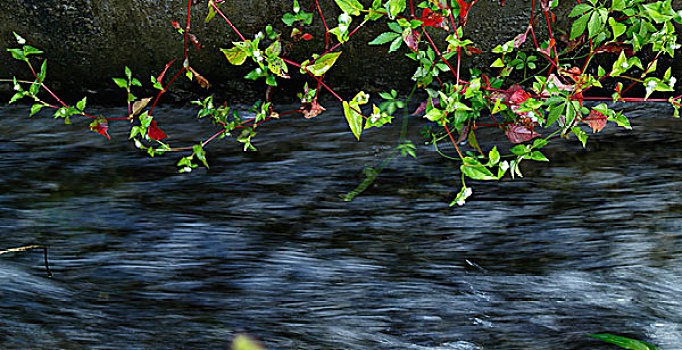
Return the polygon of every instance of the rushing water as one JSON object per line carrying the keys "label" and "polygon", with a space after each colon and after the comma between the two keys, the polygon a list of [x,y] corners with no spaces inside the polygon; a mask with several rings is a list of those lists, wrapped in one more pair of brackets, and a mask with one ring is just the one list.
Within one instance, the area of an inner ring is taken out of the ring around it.
{"label": "rushing water", "polygon": [[[49,245],[53,279],[46,278],[41,252],[0,255],[0,349],[225,349],[236,332],[245,332],[260,338],[269,349],[616,349],[585,336],[606,331],[648,340],[668,350],[682,348],[682,126],[664,106],[633,108],[628,114],[636,129],[630,133],[610,125],[602,134],[591,138],[585,151],[576,142],[558,141],[545,150],[552,164],[527,163],[524,178],[493,183],[473,183],[474,195],[462,209],[447,207],[458,187],[457,165],[445,161],[426,146],[419,147],[419,159],[393,160],[378,181],[352,203],[342,202],[338,196],[354,188],[362,179],[362,167],[379,163],[393,144],[398,127],[366,133],[358,144],[350,133],[339,110],[311,120],[291,116],[267,124],[256,139],[257,153],[244,153],[234,140],[219,141],[208,148],[211,168],[184,175],[176,173],[176,154],[150,159],[130,145],[123,122],[111,126],[112,142],[88,131],[85,125],[66,126],[48,117],[27,119],[26,108],[0,108],[0,250],[32,243]],[[162,109],[155,114],[169,135],[192,142],[212,133],[208,124],[197,134],[192,110]]]}

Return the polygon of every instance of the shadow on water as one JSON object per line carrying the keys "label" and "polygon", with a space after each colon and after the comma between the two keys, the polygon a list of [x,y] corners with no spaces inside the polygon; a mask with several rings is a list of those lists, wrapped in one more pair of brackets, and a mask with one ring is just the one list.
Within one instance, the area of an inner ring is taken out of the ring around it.
{"label": "shadow on water", "polygon": [[[457,169],[424,146],[417,160],[395,160],[375,184],[352,203],[340,202],[338,195],[354,188],[362,180],[361,168],[379,162],[393,144],[396,128],[370,133],[359,143],[354,141],[338,109],[316,119],[286,118],[264,127],[256,142],[259,153],[244,153],[234,141],[219,142],[209,148],[210,169],[184,175],[176,174],[176,155],[148,159],[127,143],[125,125],[112,125],[113,143],[81,127],[61,125],[50,118],[27,119],[25,108],[3,108],[0,130],[0,249],[38,242],[49,245],[54,278],[46,279],[39,254],[19,254],[0,258],[0,349],[225,349],[234,333],[245,331],[262,339],[270,349],[614,349],[584,336],[596,332],[615,332],[651,341],[668,350],[682,345],[682,176],[680,171],[682,129],[666,110],[655,107],[632,107],[633,132],[616,131],[612,126],[590,140],[586,151],[574,142],[557,142],[545,151],[553,164],[527,164],[524,179],[474,184],[474,197],[465,207],[453,209],[447,207],[457,189]],[[168,134],[186,140],[198,140],[191,110],[160,109]]]}

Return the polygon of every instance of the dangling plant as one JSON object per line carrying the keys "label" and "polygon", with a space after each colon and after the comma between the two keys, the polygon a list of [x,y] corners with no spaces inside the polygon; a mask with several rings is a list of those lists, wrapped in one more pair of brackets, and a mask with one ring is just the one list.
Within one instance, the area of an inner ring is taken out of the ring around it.
{"label": "dangling plant", "polygon": [[[244,145],[244,150],[257,150],[253,143],[261,125],[274,118],[299,115],[309,119],[323,115],[326,108],[318,102],[320,93],[332,94],[343,110],[351,135],[360,140],[365,129],[390,126],[399,111],[403,116],[398,146],[379,167],[366,169],[367,179],[343,198],[350,201],[371,184],[389,160],[399,155],[416,157],[416,146],[405,137],[409,116],[423,116],[428,124],[423,134],[434,149],[448,159],[459,163],[461,183],[450,205],[464,205],[473,192],[468,180],[496,181],[506,176],[522,177],[520,164],[525,161],[549,161],[541,149],[556,138],[575,139],[585,147],[588,137],[604,129],[610,122],[627,129],[631,127],[626,115],[608,106],[607,102],[645,101],[668,102],[673,108],[677,119],[682,96],[672,96],[676,81],[669,67],[658,67],[663,56],[673,57],[679,48],[673,22],[682,23],[682,12],[672,9],[671,1],[618,0],[577,2],[568,15],[573,21],[567,33],[559,35],[555,25],[555,13],[558,1],[534,0],[528,11],[530,19],[524,31],[513,37],[503,39],[489,51],[495,56],[488,67],[464,69],[461,56],[483,53],[467,28],[467,21],[478,0],[373,0],[369,6],[356,0],[334,0],[339,16],[326,19],[318,0],[292,1],[292,8],[280,20],[247,38],[232,23],[220,7],[230,6],[223,1],[211,0],[207,2],[205,23],[219,17],[233,30],[239,40],[226,43],[221,50],[228,64],[252,67],[245,80],[264,80],[268,87],[265,101],[255,101],[246,118],[225,103],[214,101],[213,96],[194,102],[198,107],[197,118],[209,118],[217,128],[214,134],[195,145],[174,147],[167,143],[161,117],[154,114],[155,106],[177,78],[183,75],[207,90],[212,84],[191,65],[190,45],[197,51],[204,47],[191,31],[192,0],[188,0],[186,23],[171,21],[170,25],[183,38],[184,56],[169,61],[158,76],[150,76],[149,83],[158,91],[155,97],[137,98],[132,89],[143,85],[127,66],[123,77],[112,79],[124,91],[129,115],[118,117],[95,116],[86,111],[86,97],[72,106],[64,102],[45,85],[47,61],[43,60],[39,70],[34,69],[33,62],[42,52],[26,43],[24,37],[14,34],[19,48],[8,49],[14,58],[27,64],[35,81],[11,80],[15,91],[10,103],[24,98],[33,100],[30,116],[47,107],[54,110],[54,117],[69,123],[71,117],[91,118],[90,130],[109,138],[108,131],[113,121],[126,120],[130,123],[130,139],[140,149],[153,156],[169,152],[185,153],[177,164],[180,172],[189,172],[201,165],[208,167],[205,148],[215,139],[231,136]],[[405,55],[414,62],[413,87],[407,94],[394,90],[377,93],[382,102],[377,102],[360,89],[355,95],[343,97],[325,82],[325,76],[344,55],[341,47],[369,22],[380,22],[386,29],[367,44],[386,48],[387,55]],[[301,79],[300,108],[281,112],[271,101],[273,89],[280,80],[294,77]],[[300,42],[317,39],[308,30],[313,23],[321,23],[325,30],[323,50],[309,53],[309,58],[299,62],[286,57],[287,49]],[[484,144],[476,132],[482,128],[497,128],[513,146]],[[412,114],[407,111],[408,104],[418,95],[426,97]],[[444,142],[452,144],[453,154],[445,154],[438,145]],[[643,96],[629,95],[638,86],[644,90]],[[545,26],[547,35],[540,37],[537,26]],[[642,61],[643,52],[652,53],[650,60]]]}

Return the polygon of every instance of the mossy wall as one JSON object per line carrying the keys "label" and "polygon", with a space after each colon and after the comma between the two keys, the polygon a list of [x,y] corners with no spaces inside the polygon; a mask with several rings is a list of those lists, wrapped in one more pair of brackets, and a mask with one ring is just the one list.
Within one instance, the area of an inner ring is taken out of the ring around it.
{"label": "mossy wall", "polygon": [[[34,46],[43,49],[49,62],[47,83],[56,91],[75,98],[87,94],[91,99],[107,102],[123,96],[110,80],[111,76],[121,76],[126,64],[146,84],[150,76],[159,74],[168,61],[182,57],[183,44],[182,37],[169,23],[174,20],[185,23],[188,2],[180,0],[8,0],[0,3],[0,44],[3,48],[15,46],[12,30],[23,36]],[[367,46],[367,42],[387,29],[383,21],[367,25],[342,47],[343,55],[325,80],[340,91],[350,93],[359,89],[374,91],[395,87],[409,90],[415,66],[401,54],[386,55],[387,47]],[[242,80],[250,68],[230,66],[219,50],[239,38],[218,16],[207,25],[203,20],[208,11],[205,1],[198,1],[192,10],[192,31],[205,47],[197,53],[192,48],[191,65],[211,81],[213,92],[226,96],[231,102],[245,101],[261,95],[263,84]],[[469,16],[466,33],[480,50],[486,51],[524,31],[529,21],[531,1],[527,0],[507,0],[503,8],[498,1],[483,0],[477,3]],[[223,11],[244,35],[250,37],[271,23],[286,36],[291,31],[279,20],[283,14],[291,11],[292,0],[261,1],[231,0],[222,6]],[[315,38],[296,47],[289,55],[291,59],[301,61],[311,53],[324,51],[324,28],[316,21],[310,31]],[[23,64],[13,61],[6,52],[0,56],[0,77],[29,77]],[[171,101],[185,98],[187,92],[199,92],[199,88],[184,79],[165,97]],[[319,0],[330,26],[336,23],[337,7],[333,0]],[[291,81],[285,82],[280,89],[292,97],[302,84],[301,76],[294,72]],[[557,12],[557,32],[567,25],[566,11],[573,3],[563,2]],[[465,57],[466,64],[484,67],[490,64],[490,56],[480,55],[474,58]],[[302,0],[302,6],[309,6],[313,2]],[[1,87],[6,93],[10,87],[6,84]]]}

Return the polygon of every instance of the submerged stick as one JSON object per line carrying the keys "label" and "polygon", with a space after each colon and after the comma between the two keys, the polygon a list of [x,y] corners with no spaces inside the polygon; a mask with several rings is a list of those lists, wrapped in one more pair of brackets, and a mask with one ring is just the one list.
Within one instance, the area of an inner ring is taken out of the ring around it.
{"label": "submerged stick", "polygon": [[45,245],[27,245],[29,246],[25,246],[3,250],[0,251],[0,255],[13,252],[21,252],[31,250],[42,249],[44,254],[44,262],[47,274],[47,275],[50,279],[52,276],[51,269],[50,271],[48,260],[47,246]]}

